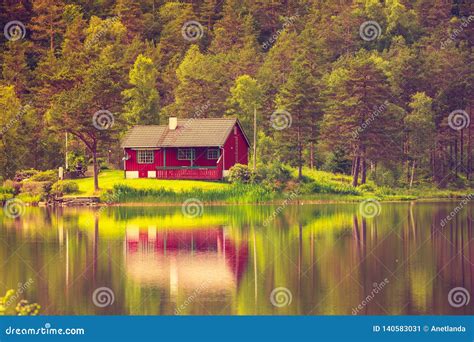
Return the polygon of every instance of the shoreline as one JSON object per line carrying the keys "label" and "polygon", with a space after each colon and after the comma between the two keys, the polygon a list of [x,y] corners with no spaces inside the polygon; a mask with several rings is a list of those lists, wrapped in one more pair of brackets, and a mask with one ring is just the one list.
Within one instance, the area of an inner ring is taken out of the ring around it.
{"label": "shoreline", "polygon": [[[203,206],[259,206],[302,205],[331,204],[344,204],[359,203],[372,197],[362,197],[357,199],[308,199],[287,201],[286,199],[281,199],[263,202],[241,203],[233,203],[218,201],[212,201],[210,202],[202,201]],[[132,202],[110,203],[96,203],[89,205],[51,205],[44,202],[37,203],[28,203],[25,205],[35,207],[67,207],[71,208],[92,207],[175,207],[182,206],[182,202]],[[436,202],[437,203],[444,202],[448,203],[457,201],[466,197],[464,196],[452,197],[448,198],[444,197],[434,197],[407,199],[375,199],[381,203],[409,203],[413,202],[424,203]]]}

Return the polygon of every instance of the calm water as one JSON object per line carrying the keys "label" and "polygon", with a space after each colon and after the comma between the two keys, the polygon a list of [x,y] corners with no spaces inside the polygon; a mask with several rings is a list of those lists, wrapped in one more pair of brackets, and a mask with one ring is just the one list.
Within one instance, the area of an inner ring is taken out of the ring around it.
{"label": "calm water", "polygon": [[[42,314],[104,315],[109,314],[142,315],[240,315],[287,314],[324,315],[351,314],[359,305],[358,314],[474,314],[474,205],[466,206],[443,228],[440,223],[460,203],[408,203],[382,204],[380,214],[374,218],[362,218],[358,204],[304,205],[285,207],[274,220],[268,221],[277,206],[205,207],[202,216],[191,218],[184,216],[180,208],[164,208],[158,207],[48,210],[43,208],[29,208],[20,219],[10,219],[0,215],[0,290],[3,294],[7,289],[28,283],[22,296],[43,306]],[[448,292],[455,287],[464,287],[471,294],[471,304],[458,308],[452,307],[448,300]],[[103,308],[96,306],[93,300],[94,290],[105,286],[113,291],[114,303]]]}

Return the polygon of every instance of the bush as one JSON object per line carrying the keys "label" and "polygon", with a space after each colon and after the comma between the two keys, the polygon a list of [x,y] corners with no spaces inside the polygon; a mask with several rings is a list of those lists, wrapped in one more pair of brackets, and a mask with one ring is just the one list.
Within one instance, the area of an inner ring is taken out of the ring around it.
{"label": "bush", "polygon": [[78,184],[76,182],[72,181],[58,181],[52,185],[51,193],[57,195],[69,194],[73,193],[78,192],[79,188]]}
{"label": "bush", "polygon": [[280,164],[274,163],[267,166],[260,166],[257,170],[254,180],[273,190],[280,190],[286,187],[288,183],[292,180],[292,175],[291,170],[287,167]]}
{"label": "bush", "polygon": [[251,182],[253,174],[253,172],[249,169],[247,165],[239,164],[235,164],[234,166],[230,168],[229,173],[229,181],[232,183],[241,183],[245,184]]}
{"label": "bush", "polygon": [[51,191],[52,183],[47,181],[41,181],[43,182],[29,180],[22,182],[21,191],[20,195],[18,197],[25,201],[27,201],[22,198],[32,199],[31,202],[37,202],[42,199],[46,199],[48,193]]}
{"label": "bush", "polygon": [[41,182],[46,181],[51,182],[51,184],[56,182],[57,180],[58,182],[58,172],[55,170],[48,170],[46,171],[38,172],[29,179],[30,181]]}
{"label": "bush", "polygon": [[20,170],[15,173],[14,180],[18,182],[28,179],[40,172],[40,171],[33,169],[28,169],[26,170]]}
{"label": "bush", "polygon": [[14,186],[14,182],[10,180],[8,180],[3,183],[3,186],[0,187],[0,193],[6,193],[15,194],[16,192],[16,190]]}
{"label": "bush", "polygon": [[374,186],[370,184],[366,183],[367,184],[363,184],[358,187],[358,191],[359,190],[363,192],[374,192],[376,190],[375,186]]}

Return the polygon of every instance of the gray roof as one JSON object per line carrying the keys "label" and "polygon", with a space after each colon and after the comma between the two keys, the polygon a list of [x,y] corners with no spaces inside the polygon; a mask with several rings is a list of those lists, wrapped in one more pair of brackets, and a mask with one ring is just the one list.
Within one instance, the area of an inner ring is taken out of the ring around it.
{"label": "gray roof", "polygon": [[236,123],[241,126],[237,119],[227,118],[207,118],[205,119],[178,119],[178,127],[174,130],[170,130],[167,125],[160,125],[134,126],[126,135],[122,142],[122,148],[137,148],[141,147],[145,148],[156,147],[187,147],[222,146],[226,140]]}

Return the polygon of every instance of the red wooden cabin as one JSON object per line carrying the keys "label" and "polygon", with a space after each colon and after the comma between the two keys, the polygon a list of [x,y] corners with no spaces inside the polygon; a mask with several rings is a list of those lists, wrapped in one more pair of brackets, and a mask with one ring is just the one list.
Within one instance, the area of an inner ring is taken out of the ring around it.
{"label": "red wooden cabin", "polygon": [[226,176],[229,169],[237,163],[248,164],[249,141],[237,119],[221,118],[191,119],[179,119],[171,117],[168,125],[161,125],[135,126],[127,133],[121,145],[124,150],[124,169],[126,178],[192,179],[219,180]]}

